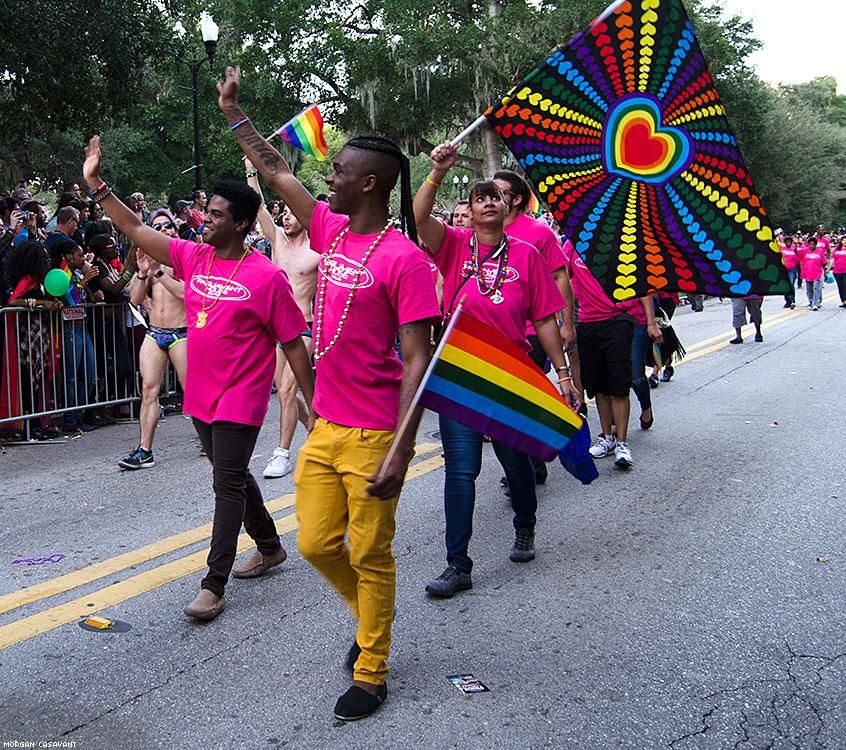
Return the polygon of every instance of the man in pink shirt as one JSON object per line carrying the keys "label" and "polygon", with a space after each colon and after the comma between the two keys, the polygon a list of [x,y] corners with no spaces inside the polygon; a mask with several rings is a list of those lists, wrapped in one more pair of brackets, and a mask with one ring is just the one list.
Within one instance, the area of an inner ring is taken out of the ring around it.
{"label": "man in pink shirt", "polygon": [[812,311],[817,311],[821,308],[824,271],[827,260],[825,251],[819,248],[816,236],[812,236],[808,238],[806,246],[799,249],[797,253],[799,258],[802,278],[805,282],[808,305]]}
{"label": "man in pink shirt", "polygon": [[654,305],[651,297],[618,304],[613,303],[569,241],[564,244],[573,291],[579,305],[579,322],[576,330],[580,357],[582,383],[588,396],[595,398],[602,429],[590,451],[593,458],[602,458],[614,453],[615,465],[622,469],[627,469],[635,465],[627,439],[630,411],[630,390],[633,382],[632,347],[635,323],[639,320],[646,325],[648,336],[659,344],[663,339],[655,320]]}
{"label": "man in pink shirt", "polygon": [[[225,84],[219,84],[219,103],[244,153],[309,233],[312,246],[320,255],[313,333],[317,375],[314,405],[317,421],[300,453],[295,473],[299,550],[341,594],[358,622],[356,639],[347,656],[347,666],[353,673],[353,684],[337,701],[333,714],[345,722],[370,716],[385,699],[397,572],[392,549],[397,503],[413,449],[421,409],[415,409],[389,460],[388,453],[401,418],[407,413],[430,358],[430,324],[440,316],[432,274],[424,253],[395,229],[388,208],[389,195],[401,174],[401,220],[415,241],[407,160],[393,142],[377,137],[352,139],[333,159],[331,172],[325,179],[329,188],[328,203],[318,202],[293,175],[280,155],[263,139],[237,104],[241,71],[227,67]],[[394,346],[399,337],[403,361],[397,357]]]}
{"label": "man in pink shirt", "polygon": [[[188,334],[184,411],[191,416],[213,469],[215,511],[207,574],[195,599],[183,609],[187,615],[208,622],[224,611],[224,588],[231,570],[237,577],[254,578],[287,559],[273,520],[263,504],[261,493],[249,470],[249,461],[266,412],[275,365],[276,341],[280,341],[309,404],[313,393],[312,371],[300,334],[305,324],[285,274],[261,254],[244,247],[245,238],[255,222],[260,198],[247,184],[223,180],[216,185],[206,223],[206,245],[170,237],[140,222],[134,213],[113,195],[111,188],[100,179],[100,137],[94,135],[89,144],[83,171],[92,199],[100,203],[116,226],[135,244],[160,263],[173,268],[175,277],[184,281],[184,297]],[[232,570],[242,523],[258,548],[240,568]]]}

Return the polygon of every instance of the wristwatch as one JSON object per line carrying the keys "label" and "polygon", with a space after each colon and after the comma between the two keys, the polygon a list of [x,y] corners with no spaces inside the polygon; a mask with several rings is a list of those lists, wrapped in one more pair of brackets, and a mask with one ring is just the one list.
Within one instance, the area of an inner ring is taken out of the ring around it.
{"label": "wristwatch", "polygon": [[155,278],[161,278],[164,274],[165,276],[165,271],[162,269],[160,269],[154,274]]}

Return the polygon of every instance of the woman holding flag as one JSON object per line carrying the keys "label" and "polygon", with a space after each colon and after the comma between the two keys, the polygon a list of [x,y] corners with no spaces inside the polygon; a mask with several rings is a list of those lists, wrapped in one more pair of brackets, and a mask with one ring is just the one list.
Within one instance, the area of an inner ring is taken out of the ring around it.
{"label": "woman holding flag", "polygon": [[[533,322],[540,342],[556,369],[562,394],[574,400],[578,397],[563,353],[561,337],[554,316],[566,303],[535,246],[505,234],[503,225],[509,208],[501,189],[492,181],[475,182],[468,196],[474,229],[450,227],[432,215],[437,189],[456,160],[456,149],[449,142],[435,148],[431,155],[432,169],[413,200],[418,233],[444,278],[444,312],[448,319],[462,298],[462,312],[499,331],[528,353],[530,347],[526,337],[526,321]],[[439,421],[445,457],[445,497],[447,568],[425,588],[433,596],[448,597],[472,587],[471,574],[473,562],[468,553],[475,499],[475,481],[480,472],[483,434],[441,414]],[[508,480],[514,514],[515,542],[509,558],[516,563],[534,559],[534,532],[537,503],[533,465],[528,455],[494,439],[491,444]]]}

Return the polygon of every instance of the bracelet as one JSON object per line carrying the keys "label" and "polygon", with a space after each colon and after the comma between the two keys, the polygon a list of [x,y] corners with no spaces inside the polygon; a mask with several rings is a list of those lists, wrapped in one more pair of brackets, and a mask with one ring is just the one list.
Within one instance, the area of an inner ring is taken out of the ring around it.
{"label": "bracelet", "polygon": [[251,178],[256,176],[258,171],[254,170],[247,170],[245,174],[247,178]]}
{"label": "bracelet", "polygon": [[441,183],[437,182],[429,177],[427,176],[424,182],[432,186],[436,189],[438,189],[441,185]]}
{"label": "bracelet", "polygon": [[571,381],[573,380],[573,378],[569,376],[567,377],[561,378],[557,380],[557,383],[560,384],[564,382]]}
{"label": "bracelet", "polygon": [[229,127],[232,132],[242,125],[250,121],[250,118],[245,116],[244,118]]}
{"label": "bracelet", "polygon": [[569,364],[566,364],[556,368],[556,372],[566,371],[569,373],[571,370],[571,366],[570,368]]}
{"label": "bracelet", "polygon": [[98,203],[105,199],[113,194],[112,188],[107,185],[103,192],[91,195],[92,200]]}
{"label": "bracelet", "polygon": [[126,271],[125,271],[120,275],[120,280],[127,281],[131,279],[133,274]]}
{"label": "bracelet", "polygon": [[137,279],[141,280],[145,280],[147,279],[147,275],[141,276],[139,273],[137,276]]}
{"label": "bracelet", "polygon": [[86,191],[89,196],[93,196],[107,187],[107,185],[102,179],[98,186],[94,189],[87,189]]}

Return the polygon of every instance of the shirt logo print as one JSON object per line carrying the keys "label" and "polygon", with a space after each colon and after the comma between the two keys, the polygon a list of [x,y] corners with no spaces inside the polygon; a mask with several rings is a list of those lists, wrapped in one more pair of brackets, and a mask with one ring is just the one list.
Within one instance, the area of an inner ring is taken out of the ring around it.
{"label": "shirt logo print", "polygon": [[[494,262],[488,261],[483,264],[482,269],[482,280],[486,285],[491,285],[495,282],[498,268],[498,264]],[[514,268],[508,265],[503,283],[510,283],[519,280],[521,274]],[[461,272],[462,277],[470,277],[472,269],[472,264],[470,260],[465,260],[462,267]]]}
{"label": "shirt logo print", "polygon": [[220,299],[220,301],[244,301],[251,298],[251,293],[249,289],[238,282],[215,276],[208,277],[195,275],[191,279],[190,286],[194,292],[208,299]]}
{"label": "shirt logo print", "polygon": [[358,278],[358,289],[365,288],[374,285],[374,276],[368,268],[362,268],[360,263],[338,253],[334,253],[330,259],[322,257],[320,265],[321,271],[333,285],[349,288],[353,288]]}

